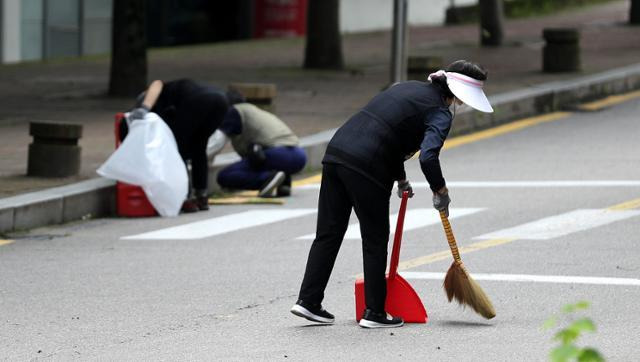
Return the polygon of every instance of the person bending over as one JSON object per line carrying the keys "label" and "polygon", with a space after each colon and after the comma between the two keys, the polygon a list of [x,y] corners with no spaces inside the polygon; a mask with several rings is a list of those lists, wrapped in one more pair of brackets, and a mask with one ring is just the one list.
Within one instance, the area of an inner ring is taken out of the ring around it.
{"label": "person bending over", "polygon": [[[191,185],[189,195],[182,207],[182,212],[194,212],[200,210],[208,210],[208,174],[207,147],[208,139],[221,124],[228,109],[228,101],[224,92],[216,87],[209,85],[201,84],[189,79],[178,79],[166,83],[159,80],[153,81],[145,92],[140,95],[136,106],[130,113],[129,120],[133,121],[144,118],[148,111],[157,113],[167,124],[175,137],[179,152],[186,165],[190,160],[191,166]],[[126,129],[121,129],[121,137],[126,136]],[[122,122],[121,127],[126,127],[126,122]]]}
{"label": "person bending over", "polygon": [[450,200],[439,162],[439,153],[448,134],[454,117],[448,108],[464,103],[483,112],[493,111],[482,89],[487,73],[477,64],[461,60],[450,64],[447,69],[430,75],[427,82],[411,81],[395,84],[375,97],[363,108],[339,128],[329,143],[323,161],[322,178],[319,199],[316,237],[311,247],[297,303],[290,309],[293,314],[318,323],[334,323],[334,316],[322,307],[324,293],[353,209],[360,222],[364,267],[365,310],[359,325],[366,328],[398,327],[403,325],[403,319],[386,314],[385,310],[386,286],[387,247],[389,235],[389,204],[393,185],[397,180],[399,197],[405,190],[413,197],[413,191],[404,171],[404,161],[411,158],[414,153],[420,150],[420,166],[430,186],[434,208],[447,212]]}

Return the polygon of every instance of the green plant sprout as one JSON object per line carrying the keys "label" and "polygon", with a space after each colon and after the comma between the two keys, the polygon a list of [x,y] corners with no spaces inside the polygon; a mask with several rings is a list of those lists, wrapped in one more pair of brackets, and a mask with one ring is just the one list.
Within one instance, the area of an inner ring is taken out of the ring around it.
{"label": "green plant sprout", "polygon": [[[595,348],[589,347],[580,347],[575,344],[582,334],[587,332],[596,333],[596,327],[593,321],[589,318],[576,318],[575,313],[589,308],[589,303],[585,301],[581,301],[577,303],[565,305],[562,310],[564,319],[570,324],[559,330],[554,336],[553,340],[559,342],[559,345],[551,350],[550,355],[550,360],[554,362],[567,362],[571,361],[586,362],[601,362],[605,361],[602,355]],[[544,323],[543,328],[548,329],[554,328],[558,323],[558,317],[554,316],[549,319]]]}

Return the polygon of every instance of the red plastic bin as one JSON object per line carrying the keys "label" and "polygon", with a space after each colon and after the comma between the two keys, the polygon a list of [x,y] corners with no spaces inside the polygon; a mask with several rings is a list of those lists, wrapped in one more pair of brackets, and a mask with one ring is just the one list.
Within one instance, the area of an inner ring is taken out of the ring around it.
{"label": "red plastic bin", "polygon": [[[154,216],[158,215],[155,209],[148,199],[142,187],[118,181],[116,185],[116,210],[118,215],[124,217],[141,217]],[[120,144],[120,125],[124,118],[124,113],[117,113],[115,116],[115,145],[117,149]]]}

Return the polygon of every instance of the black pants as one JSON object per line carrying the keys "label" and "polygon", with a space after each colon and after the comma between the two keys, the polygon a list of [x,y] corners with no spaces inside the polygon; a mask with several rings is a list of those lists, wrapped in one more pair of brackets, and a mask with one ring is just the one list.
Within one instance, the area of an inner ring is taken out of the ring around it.
{"label": "black pants", "polygon": [[347,229],[352,208],[354,209],[359,220],[362,240],[365,286],[365,300],[367,307],[377,312],[383,312],[386,298],[386,284],[385,275],[387,259],[387,247],[389,235],[389,201],[391,189],[386,190],[360,174],[341,165],[333,164],[324,164],[319,200],[316,237],[311,247],[301,288],[299,298],[307,303],[320,304],[324,297],[324,293],[345,233]]}

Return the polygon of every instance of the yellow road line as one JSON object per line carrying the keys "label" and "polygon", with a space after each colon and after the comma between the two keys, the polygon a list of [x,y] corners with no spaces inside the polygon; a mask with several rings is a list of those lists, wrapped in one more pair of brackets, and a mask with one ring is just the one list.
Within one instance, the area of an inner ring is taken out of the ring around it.
{"label": "yellow road line", "polygon": [[571,112],[554,112],[539,116],[531,117],[492,128],[467,135],[455,137],[447,140],[442,149],[449,149],[470,143],[494,137],[543,123],[554,121],[570,116]]}
{"label": "yellow road line", "polygon": [[629,93],[618,95],[613,95],[597,101],[581,104],[578,108],[582,110],[591,111],[595,111],[603,109],[617,104],[622,103],[635,98],[640,98],[640,91],[635,91]]}
{"label": "yellow road line", "polygon": [[299,186],[319,183],[321,180],[321,173],[319,173],[312,176],[302,179],[293,181],[292,184],[295,188],[295,186]]}
{"label": "yellow road line", "polygon": [[452,253],[448,250],[438,252],[401,262],[398,265],[398,270],[406,270],[408,269],[446,259],[452,259]]}
{"label": "yellow road line", "polygon": [[[454,261],[450,250],[444,250],[442,251],[419,257],[398,263],[398,270],[401,271],[447,259]],[[459,247],[459,253],[464,254],[501,245],[515,241],[515,238],[507,238],[503,239],[495,239],[487,240],[461,247]],[[355,278],[362,278],[364,274],[358,274]]]}
{"label": "yellow road line", "polygon": [[6,245],[10,244],[14,242],[13,240],[0,239],[0,246]]}
{"label": "yellow road line", "polygon": [[236,196],[245,197],[257,197],[258,195],[258,191],[254,190],[244,190],[246,191],[241,191],[233,194]]}
{"label": "yellow road line", "polygon": [[621,203],[607,208],[607,210],[615,211],[628,210],[639,208],[640,208],[640,198],[636,199]]}
{"label": "yellow road line", "polygon": [[[412,259],[399,263],[398,270],[405,270],[419,266],[429,264],[438,261],[448,259],[453,260],[450,250],[447,250]],[[515,241],[518,239],[511,238],[509,239],[493,239],[479,242],[465,246],[459,248],[460,254],[468,253],[501,245]]]}

